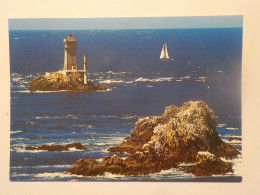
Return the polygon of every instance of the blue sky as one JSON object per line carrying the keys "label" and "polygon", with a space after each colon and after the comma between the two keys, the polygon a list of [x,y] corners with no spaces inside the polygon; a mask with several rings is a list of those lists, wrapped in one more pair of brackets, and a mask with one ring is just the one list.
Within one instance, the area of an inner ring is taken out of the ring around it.
{"label": "blue sky", "polygon": [[50,18],[48,19],[44,18],[40,19],[36,18],[20,19],[9,19],[9,30],[91,30],[114,29],[171,29],[194,28],[224,28],[228,27],[232,28],[237,27],[243,27],[243,16],[196,16],[194,17],[154,17],[132,18],[72,18],[68,19],[62,18]]}

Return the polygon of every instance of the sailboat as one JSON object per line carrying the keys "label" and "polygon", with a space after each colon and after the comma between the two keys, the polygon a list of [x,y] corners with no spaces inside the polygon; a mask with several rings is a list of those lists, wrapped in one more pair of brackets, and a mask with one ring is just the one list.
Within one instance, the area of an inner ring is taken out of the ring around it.
{"label": "sailboat", "polygon": [[165,43],[162,48],[160,56],[160,60],[168,60],[169,58],[169,57],[167,49],[167,44]]}

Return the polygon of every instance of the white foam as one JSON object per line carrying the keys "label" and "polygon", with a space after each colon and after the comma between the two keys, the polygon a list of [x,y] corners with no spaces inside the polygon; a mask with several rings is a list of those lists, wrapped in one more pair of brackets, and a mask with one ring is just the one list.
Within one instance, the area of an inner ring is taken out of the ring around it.
{"label": "white foam", "polygon": [[231,159],[233,160],[228,160],[224,158],[221,158],[221,160],[223,160],[225,162],[229,162],[233,164],[232,169],[233,167],[234,173],[231,175],[242,176],[242,159],[241,155],[237,156],[240,158]]}
{"label": "white foam", "polygon": [[218,124],[217,127],[222,128],[220,127],[224,127],[228,124]]}
{"label": "white foam", "polygon": [[27,140],[29,139],[21,138],[12,138],[9,140],[13,141],[22,140]]}
{"label": "white foam", "polygon": [[108,173],[110,172],[106,172],[105,171],[104,176],[97,176],[99,177],[112,178],[112,179],[115,178],[122,178],[127,176],[123,175],[117,174]]}
{"label": "white foam", "polygon": [[92,145],[96,145],[101,146],[106,145],[106,143],[96,143]]}
{"label": "white foam", "polygon": [[76,147],[71,147],[70,149],[69,147],[69,151],[63,151],[66,152],[70,152],[81,151],[85,151],[81,149],[76,149]]}
{"label": "white foam", "polygon": [[22,133],[24,131],[20,130],[17,130],[19,131],[11,131],[11,135],[12,134]]}
{"label": "white foam", "polygon": [[225,129],[230,130],[238,130],[239,128],[228,127]]}
{"label": "white foam", "polygon": [[43,150],[25,150],[24,148],[22,149],[16,150],[16,152],[21,152],[32,153],[36,153],[47,152],[49,151]]}
{"label": "white foam", "polygon": [[136,79],[135,82],[161,82],[168,81],[172,81],[172,77],[166,77],[162,78],[164,77],[156,79],[151,79],[140,77]]}
{"label": "white foam", "polygon": [[17,73],[12,73],[11,76],[18,76],[20,77],[23,76]]}
{"label": "white foam", "polygon": [[199,151],[198,154],[201,155],[205,156],[214,157],[215,155],[209,152],[205,151]]}
{"label": "white foam", "polygon": [[63,178],[69,177],[73,176],[69,173],[65,172],[55,172],[51,173],[45,172],[47,173],[40,173],[35,175],[35,177],[40,178]]}
{"label": "white foam", "polygon": [[126,74],[126,72],[119,72],[107,71],[109,72],[105,72],[107,73],[115,75],[118,74]]}
{"label": "white foam", "polygon": [[30,91],[28,90],[21,90],[19,91],[13,91],[11,92],[18,93],[30,93]]}
{"label": "white foam", "polygon": [[183,77],[179,78],[181,79],[189,79],[191,77],[189,76],[185,76]]}
{"label": "white foam", "polygon": [[178,163],[178,167],[182,167],[193,166],[197,164],[195,163],[180,163],[179,165]]}
{"label": "white foam", "polygon": [[208,78],[208,77],[201,76],[201,77],[198,78],[203,82],[206,82]]}
{"label": "white foam", "polygon": [[105,80],[98,82],[101,83],[109,84],[114,83],[124,83],[124,81],[122,80],[112,80],[114,79],[111,80],[107,79],[109,80]]}

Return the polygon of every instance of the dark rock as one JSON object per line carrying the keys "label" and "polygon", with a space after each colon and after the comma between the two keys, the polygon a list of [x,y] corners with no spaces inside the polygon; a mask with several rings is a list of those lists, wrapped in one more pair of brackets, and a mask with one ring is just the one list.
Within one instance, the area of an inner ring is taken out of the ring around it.
{"label": "dark rock", "polygon": [[232,167],[232,163],[222,161],[221,159],[217,157],[213,154],[206,152],[199,152],[197,156],[197,161],[196,166],[188,168],[189,169],[185,172],[188,173],[192,173],[197,176],[203,176],[222,175],[230,172],[233,173]]}
{"label": "dark rock", "polygon": [[85,86],[80,79],[80,74],[76,73],[71,74],[70,81],[68,81],[66,77],[63,74],[59,73],[49,73],[45,75],[44,76],[33,79],[30,85],[29,89],[31,92],[38,91],[57,91],[64,90],[83,91],[90,91],[105,90],[107,89],[105,85],[97,85],[93,84],[90,80]]}
{"label": "dark rock", "polygon": [[[177,164],[182,162],[189,163],[195,163],[198,159],[198,152],[205,151],[212,153],[215,157],[212,162],[205,161],[205,166],[208,170],[212,165],[213,174],[225,174],[225,171],[230,171],[228,163],[221,162],[220,157],[229,158],[235,158],[240,152],[232,146],[222,141],[216,130],[217,123],[213,112],[203,101],[197,101],[195,102],[185,102],[182,107],[170,106],[166,108],[162,116],[150,118],[139,119],[135,125],[135,129],[131,132],[130,137],[126,138],[122,143],[116,146],[109,148],[109,152],[130,153],[130,156],[123,160],[116,156],[112,157],[105,157],[100,165],[97,165],[102,171],[97,174],[101,174],[105,171],[113,173],[127,175],[139,175],[153,173],[173,167],[177,167]],[[80,164],[76,165],[81,170]],[[223,166],[223,170],[218,168]],[[199,166],[204,164],[197,164]],[[218,165],[215,167],[214,163]],[[220,169],[219,173],[217,169]]]}
{"label": "dark rock", "polygon": [[240,137],[229,137],[229,139],[227,140],[231,141],[235,140],[242,141],[242,138]]}
{"label": "dark rock", "polygon": [[64,146],[60,145],[43,145],[38,147],[34,147],[30,146],[25,147],[25,150],[43,150],[55,152],[64,151],[69,151],[69,148],[71,148],[75,147],[76,149],[87,150],[88,148],[83,147],[81,143],[70,143],[72,144],[68,144]]}
{"label": "dark rock", "polygon": [[97,161],[93,159],[86,160],[82,159],[81,159],[77,161],[69,170],[70,173],[78,175],[89,176],[101,175],[105,172],[103,167],[99,165]]}

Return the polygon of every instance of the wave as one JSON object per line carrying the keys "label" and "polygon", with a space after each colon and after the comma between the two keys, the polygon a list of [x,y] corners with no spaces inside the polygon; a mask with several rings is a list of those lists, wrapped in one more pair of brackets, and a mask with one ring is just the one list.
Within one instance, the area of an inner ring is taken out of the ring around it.
{"label": "wave", "polygon": [[224,127],[228,124],[217,124],[217,127],[222,128],[220,127]]}
{"label": "wave", "polygon": [[70,150],[68,151],[62,151],[65,152],[77,152],[86,151],[81,149],[76,149],[76,147],[67,148]]}
{"label": "wave", "polygon": [[241,176],[242,176],[242,156],[238,156],[240,157],[230,160],[228,160],[224,158],[221,158],[221,160],[223,160],[225,162],[229,162],[233,164],[232,169],[233,167],[234,173],[229,173],[230,175]]}
{"label": "wave", "polygon": [[116,83],[123,83],[126,81],[120,80],[115,80],[111,79],[113,80],[105,80],[98,82],[101,83],[107,84]]}
{"label": "wave", "polygon": [[12,131],[9,133],[13,134],[22,133],[24,131],[20,130],[17,130],[19,131]]}
{"label": "wave", "polygon": [[11,91],[14,93],[30,93],[32,91],[26,90],[22,90],[18,91]]}
{"label": "wave", "polygon": [[75,115],[67,114],[69,115],[61,116],[38,116],[34,118],[39,119],[49,119],[47,118],[54,119],[52,118],[57,119],[61,119],[65,118],[68,119],[69,118],[76,119],[79,117]]}
{"label": "wave", "polygon": [[225,129],[230,130],[239,130],[239,128],[228,127]]}
{"label": "wave", "polygon": [[14,151],[21,153],[38,153],[47,152],[49,151],[43,150],[25,150],[24,148],[20,148],[20,149]]}
{"label": "wave", "polygon": [[21,138],[10,138],[11,141],[23,140],[27,140],[29,139]]}
{"label": "wave", "polygon": [[161,82],[168,81],[172,81],[173,78],[171,77],[164,77],[155,79],[151,79],[140,77],[136,79],[135,82]]}
{"label": "wave", "polygon": [[126,74],[126,72],[117,72],[109,71],[105,73],[116,75],[121,74]]}
{"label": "wave", "polygon": [[52,173],[48,172],[44,172],[46,173],[40,173],[35,175],[34,177],[41,178],[58,178],[56,177],[61,178],[65,178],[73,176],[69,173],[65,172],[50,172]]}

